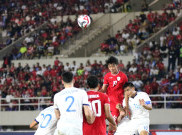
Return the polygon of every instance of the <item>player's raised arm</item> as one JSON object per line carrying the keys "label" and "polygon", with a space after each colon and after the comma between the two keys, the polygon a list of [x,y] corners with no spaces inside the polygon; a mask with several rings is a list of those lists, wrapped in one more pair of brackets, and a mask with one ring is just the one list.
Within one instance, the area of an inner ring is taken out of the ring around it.
{"label": "player's raised arm", "polygon": [[115,128],[116,131],[116,127],[117,125],[114,119],[111,114],[110,109],[110,105],[109,104],[105,104],[104,106],[106,118]]}
{"label": "player's raised arm", "polygon": [[143,99],[140,99],[139,101],[140,105],[141,105],[147,110],[152,110],[152,107],[151,100],[146,92],[144,95],[143,93]]}
{"label": "player's raised arm", "polygon": [[117,123],[121,123],[119,122],[124,118],[125,114],[125,110],[122,108],[121,104],[117,104],[116,107],[118,109],[120,113],[120,114],[117,119]]}
{"label": "player's raised arm", "polygon": [[125,96],[124,101],[125,99],[125,106],[126,104],[125,109],[125,115],[128,116],[129,116],[129,96],[127,91],[125,91],[124,98]]}
{"label": "player's raised arm", "polygon": [[91,110],[89,105],[83,105],[83,108],[86,119],[89,124],[92,124],[93,123],[95,119],[95,115],[94,114]]}
{"label": "player's raised arm", "polygon": [[107,84],[103,84],[102,89],[99,91],[105,93],[107,90],[108,85]]}

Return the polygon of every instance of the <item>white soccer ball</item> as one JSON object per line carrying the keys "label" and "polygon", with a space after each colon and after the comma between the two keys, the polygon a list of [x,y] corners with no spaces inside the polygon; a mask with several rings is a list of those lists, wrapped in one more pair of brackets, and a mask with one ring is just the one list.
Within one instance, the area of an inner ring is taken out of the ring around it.
{"label": "white soccer ball", "polygon": [[78,24],[81,28],[85,28],[89,27],[90,23],[91,25],[91,20],[89,16],[87,15],[80,15],[77,20]]}

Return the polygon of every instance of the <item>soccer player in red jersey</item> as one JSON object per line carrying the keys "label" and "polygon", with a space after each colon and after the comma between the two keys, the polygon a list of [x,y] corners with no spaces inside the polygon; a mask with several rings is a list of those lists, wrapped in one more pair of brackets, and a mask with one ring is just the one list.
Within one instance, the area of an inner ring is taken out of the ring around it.
{"label": "soccer player in red jersey", "polygon": [[90,106],[95,114],[96,117],[94,123],[90,125],[90,124],[87,123],[85,118],[84,117],[83,128],[83,135],[106,135],[106,123],[105,119],[106,119],[111,123],[115,130],[116,130],[117,126],[114,119],[111,114],[110,109],[109,99],[107,95],[103,93],[99,92],[98,93],[99,87],[99,82],[96,76],[91,76],[87,78],[87,83],[90,89],[87,93],[89,102],[90,102]]}
{"label": "soccer player in red jersey", "polygon": [[[118,103],[122,104],[124,97],[124,92],[123,88],[122,88],[125,83],[128,82],[128,79],[126,75],[122,72],[118,70],[118,59],[112,56],[106,61],[106,63],[107,65],[110,71],[110,72],[105,75],[104,80],[103,86],[101,92],[107,93],[107,94],[110,99],[110,101],[111,113],[115,120],[116,122],[117,120],[117,118],[119,115],[120,114],[116,106]],[[109,124],[109,130],[108,135],[113,135],[115,131],[113,129],[112,124]],[[128,115],[128,98],[124,98],[126,99],[126,115]]]}

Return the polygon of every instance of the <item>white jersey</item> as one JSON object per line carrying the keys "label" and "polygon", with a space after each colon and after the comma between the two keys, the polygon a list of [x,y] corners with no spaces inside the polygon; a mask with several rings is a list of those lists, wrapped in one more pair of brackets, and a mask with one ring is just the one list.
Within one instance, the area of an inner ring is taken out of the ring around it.
{"label": "white jersey", "polygon": [[38,128],[36,132],[35,131],[35,135],[53,135],[56,128],[56,126],[57,120],[55,115],[54,108],[55,107],[51,106],[47,108],[40,112],[36,119],[35,120],[35,121],[40,124],[38,124]]}
{"label": "white jersey", "polygon": [[83,130],[83,105],[89,105],[87,93],[83,90],[76,88],[72,87],[70,88],[66,88],[60,92],[55,95],[54,100],[54,108],[59,110],[60,112],[60,118],[57,124],[58,132],[63,134],[70,135],[82,135],[83,133],[82,128]]}
{"label": "white jersey", "polygon": [[[140,105],[139,100],[144,99],[145,103],[147,104],[151,104],[151,101],[147,93],[143,92],[137,92],[137,95],[133,98],[129,98],[129,107],[131,111],[131,119],[132,119],[148,118],[149,120],[149,111]],[[126,106],[125,99],[123,101],[123,107],[124,107]]]}

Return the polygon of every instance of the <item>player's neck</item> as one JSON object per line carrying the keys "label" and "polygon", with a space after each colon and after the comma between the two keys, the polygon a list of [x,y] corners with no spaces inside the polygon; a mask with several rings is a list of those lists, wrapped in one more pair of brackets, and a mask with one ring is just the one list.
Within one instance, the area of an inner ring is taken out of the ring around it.
{"label": "player's neck", "polygon": [[112,75],[116,75],[120,72],[118,71],[116,72],[111,72]]}
{"label": "player's neck", "polygon": [[89,91],[99,91],[96,89],[89,89]]}
{"label": "player's neck", "polygon": [[66,88],[70,88],[73,87],[73,84],[64,84],[65,89]]}

